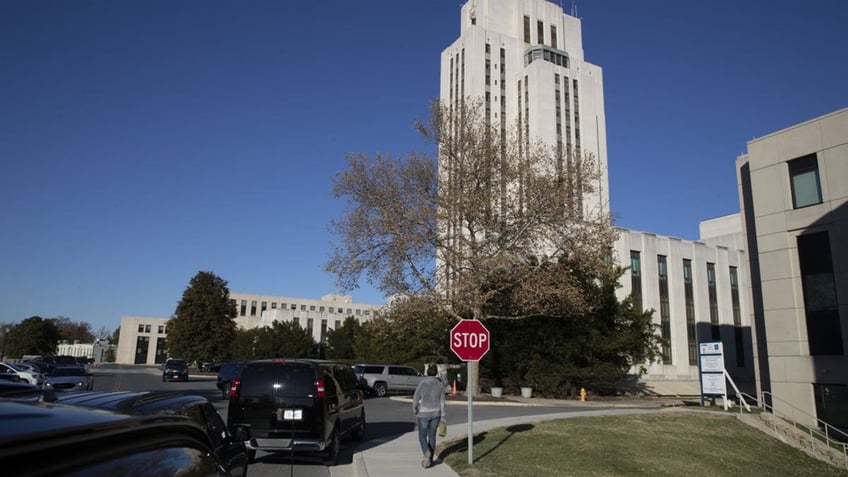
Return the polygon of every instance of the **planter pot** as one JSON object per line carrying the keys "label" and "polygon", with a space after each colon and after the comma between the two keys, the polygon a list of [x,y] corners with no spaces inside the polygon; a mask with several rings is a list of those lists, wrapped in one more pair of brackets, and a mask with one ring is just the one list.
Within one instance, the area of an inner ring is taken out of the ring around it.
{"label": "planter pot", "polygon": [[533,388],[531,387],[521,387],[521,393],[522,397],[526,398],[530,398],[532,396],[532,392]]}
{"label": "planter pot", "polygon": [[501,387],[491,387],[491,395],[494,397],[502,397],[503,388]]}

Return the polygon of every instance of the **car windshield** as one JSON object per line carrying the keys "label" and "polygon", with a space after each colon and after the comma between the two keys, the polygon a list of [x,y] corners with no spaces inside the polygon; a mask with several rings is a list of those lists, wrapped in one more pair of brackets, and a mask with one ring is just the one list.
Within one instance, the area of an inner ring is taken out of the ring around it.
{"label": "car windshield", "polygon": [[67,368],[57,368],[51,375],[55,377],[58,376],[85,376],[85,370],[81,368],[71,367]]}
{"label": "car windshield", "polygon": [[186,365],[185,361],[181,360],[171,360],[166,363],[166,367],[169,368],[184,368],[187,366]]}

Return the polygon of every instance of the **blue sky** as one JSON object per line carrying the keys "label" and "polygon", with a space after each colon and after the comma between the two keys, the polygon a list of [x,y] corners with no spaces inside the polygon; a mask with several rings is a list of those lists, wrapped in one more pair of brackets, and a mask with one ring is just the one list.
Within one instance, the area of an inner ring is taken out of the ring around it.
{"label": "blue sky", "polygon": [[[0,259],[0,323],[14,323],[33,315],[65,317],[114,330],[123,315],[170,316],[189,281],[200,270],[211,270],[229,282],[230,291],[313,298],[336,291],[333,277],[322,270],[329,254],[328,220],[339,216],[343,205],[330,197],[331,177],[344,167],[347,152],[402,154],[427,150],[412,127],[415,120],[426,118],[428,103],[438,96],[439,53],[459,36],[459,0],[276,1],[3,0],[0,4]],[[604,69],[611,203],[616,225],[696,240],[699,221],[738,211],[734,162],[749,140],[848,106],[848,2],[841,0],[749,0],[683,1],[581,0],[576,12],[582,18],[585,57]],[[351,293],[357,302],[382,303],[384,299],[366,283]]]}

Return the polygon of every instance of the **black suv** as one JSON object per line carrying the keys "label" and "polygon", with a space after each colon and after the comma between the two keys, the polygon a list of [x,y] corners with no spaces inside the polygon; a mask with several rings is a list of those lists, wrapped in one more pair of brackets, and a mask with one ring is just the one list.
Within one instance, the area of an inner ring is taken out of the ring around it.
{"label": "black suv", "polygon": [[199,425],[187,417],[174,415],[134,416],[51,403],[27,403],[19,401],[0,400],[0,460],[4,474],[18,477],[51,476],[175,475],[208,476],[231,476],[213,453],[209,437]]}
{"label": "black suv", "polygon": [[284,451],[321,453],[326,465],[335,465],[338,455],[340,437],[347,436],[359,441],[365,433],[366,421],[362,390],[350,365],[320,360],[294,359],[272,359],[247,362],[242,368],[239,377],[233,380],[227,418],[229,428],[246,427],[250,429],[250,440],[246,443],[251,461],[257,450],[276,452]]}
{"label": "black suv", "polygon": [[221,363],[217,376],[216,386],[222,393],[222,398],[228,400],[233,380],[238,376],[244,363],[244,362],[233,361],[231,362],[227,362]]}
{"label": "black suv", "polygon": [[185,360],[177,359],[168,359],[163,368],[162,381],[175,380],[185,381],[188,382],[189,380],[188,366]]}
{"label": "black suv", "polygon": [[[55,394],[52,398],[52,402],[99,409],[134,415],[177,415],[188,416],[204,429],[209,438],[215,455],[233,477],[241,477],[247,475],[248,459],[247,452],[243,440],[238,440],[232,437],[218,412],[204,396],[167,392],[126,392],[84,392]],[[239,437],[244,440],[244,433]]]}

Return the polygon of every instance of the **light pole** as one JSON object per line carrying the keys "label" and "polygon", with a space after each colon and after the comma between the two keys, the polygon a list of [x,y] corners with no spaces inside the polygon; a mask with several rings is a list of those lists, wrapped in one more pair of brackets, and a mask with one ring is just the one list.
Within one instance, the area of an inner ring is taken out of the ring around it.
{"label": "light pole", "polygon": [[0,351],[0,359],[5,360],[5,353],[6,343],[8,335],[12,328],[12,326],[7,324],[0,325],[0,335],[2,335],[2,351]]}

